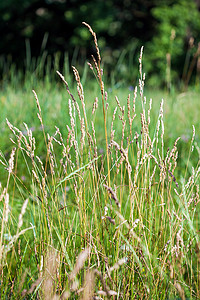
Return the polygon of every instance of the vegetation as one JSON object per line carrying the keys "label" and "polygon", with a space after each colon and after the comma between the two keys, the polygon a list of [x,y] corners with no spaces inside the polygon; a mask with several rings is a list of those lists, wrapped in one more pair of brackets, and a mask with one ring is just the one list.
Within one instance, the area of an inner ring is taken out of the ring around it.
{"label": "vegetation", "polygon": [[[60,83],[51,88],[56,83],[46,76],[44,85],[40,85],[38,94],[36,85],[33,95],[21,92],[13,94],[13,86],[5,85],[0,99],[3,109],[0,121],[2,125],[6,114],[8,128],[1,126],[2,131],[1,144],[1,160],[0,219],[1,223],[0,246],[0,291],[1,299],[139,299],[194,299],[200,297],[199,275],[200,261],[199,222],[199,157],[200,151],[198,145],[199,139],[191,120],[198,125],[198,115],[194,115],[199,103],[194,91],[180,96],[165,94],[167,100],[165,105],[163,99],[158,106],[159,92],[154,91],[155,105],[149,97],[153,94],[144,93],[145,76],[142,70],[143,47],[139,57],[138,86],[126,87],[106,86],[96,36],[91,27],[85,23],[93,37],[97,54],[88,67],[95,75],[97,82],[88,82],[85,74],[81,79],[77,69],[73,67],[75,81],[57,72],[61,82],[66,90],[64,94]],[[34,107],[33,96],[36,102],[37,112]],[[8,149],[8,136],[11,140]],[[186,100],[191,96],[191,103]],[[29,85],[34,85],[34,79]]]}
{"label": "vegetation", "polygon": [[[115,1],[111,0],[104,1],[78,0],[69,1],[63,0],[17,0],[0,0],[0,32],[1,36],[0,45],[0,72],[6,73],[13,64],[24,71],[30,68],[30,64],[36,68],[41,65],[39,61],[42,56],[42,65],[54,67],[54,56],[60,56],[59,70],[63,72],[62,68],[65,57],[69,57],[70,65],[77,61],[82,65],[91,53],[95,54],[95,47],[90,46],[90,35],[86,28],[80,26],[81,21],[85,20],[94,27],[99,37],[99,45],[103,54],[104,70],[110,77],[114,76],[116,81],[123,77],[130,84],[132,79],[137,80],[137,63],[135,59],[142,45],[145,47],[145,71],[147,75],[148,85],[167,85],[168,89],[173,81],[179,89],[187,87],[189,82],[199,80],[200,73],[199,68],[199,58],[200,6],[199,1],[195,0],[190,1],[186,0],[153,0],[149,1],[143,0],[136,0],[132,1],[122,0]],[[117,65],[116,71],[113,76],[113,65]]]}
{"label": "vegetation", "polygon": [[152,9],[152,13],[159,22],[156,33],[153,38],[148,44],[148,52],[152,54],[147,58],[148,64],[147,68],[151,73],[150,80],[153,85],[158,81],[161,75],[160,82],[166,82],[169,89],[172,82],[177,81],[180,89],[180,83],[186,88],[191,79],[191,75],[193,74],[193,85],[195,78],[199,81],[199,68],[197,63],[200,52],[198,34],[200,28],[199,15],[195,1],[190,1],[181,0],[177,1],[171,1],[170,7],[166,2],[161,6],[156,7]]}

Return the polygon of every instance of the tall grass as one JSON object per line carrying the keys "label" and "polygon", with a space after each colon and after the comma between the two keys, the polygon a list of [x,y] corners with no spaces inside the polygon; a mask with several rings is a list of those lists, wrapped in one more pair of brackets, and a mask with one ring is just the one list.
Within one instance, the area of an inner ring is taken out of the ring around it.
{"label": "tall grass", "polygon": [[[110,120],[109,115],[109,99],[103,81],[103,71],[96,36],[90,26],[85,24],[93,35],[97,56],[89,66],[96,78],[99,92],[92,105],[92,109],[88,114],[87,105],[91,105],[90,94],[85,95],[78,70],[73,67],[77,88],[77,95],[73,94],[67,80],[61,73],[57,72],[66,89],[68,100],[69,121],[62,132],[57,126],[53,135],[47,132],[37,92],[33,91],[36,102],[38,119],[40,123],[46,153],[40,153],[37,147],[38,143],[28,125],[24,123],[25,131],[21,130],[7,120],[7,124],[12,133],[13,149],[8,160],[1,152],[1,162],[7,172],[7,181],[0,189],[1,221],[0,250],[0,293],[2,299],[99,299],[103,298],[122,299],[194,299],[200,297],[199,275],[200,257],[199,229],[199,149],[195,139],[195,127],[191,136],[190,149],[185,155],[184,171],[177,172],[179,136],[170,146],[165,144],[164,110],[162,100],[156,122],[152,122],[151,115],[152,100],[148,101],[144,94],[145,75],[142,70],[142,48],[139,59],[139,81],[132,96],[128,94],[125,107],[116,96],[114,100],[116,104]],[[23,181],[18,172],[21,167],[22,161],[27,170],[27,181]],[[104,144],[99,145],[99,138],[96,134],[100,126]],[[191,158],[194,153],[197,158],[195,166]],[[134,128],[138,118],[140,126]],[[102,116],[99,123],[98,115]]]}

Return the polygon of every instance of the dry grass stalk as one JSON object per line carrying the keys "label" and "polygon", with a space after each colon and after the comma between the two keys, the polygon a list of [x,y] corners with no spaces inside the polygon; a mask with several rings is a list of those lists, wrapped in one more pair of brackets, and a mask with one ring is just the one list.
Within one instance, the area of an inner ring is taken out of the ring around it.
{"label": "dry grass stalk", "polygon": [[99,272],[96,268],[95,270],[95,275],[97,275],[100,279],[102,283],[103,287],[103,291],[98,291],[98,294],[101,294],[108,297],[112,296],[110,294],[110,290],[108,286],[107,286],[105,281],[101,273],[102,272]]}
{"label": "dry grass stalk", "polygon": [[56,276],[57,270],[59,266],[59,256],[57,252],[54,248],[50,248],[52,249],[49,249],[45,257],[45,262],[44,264],[43,275],[42,290],[44,298],[45,299],[51,299],[55,296],[56,290]]}
{"label": "dry grass stalk", "polygon": [[142,59],[144,47],[142,46],[140,51],[139,62],[139,72],[142,79]]}
{"label": "dry grass stalk", "polygon": [[[80,78],[78,71],[75,67],[71,67],[73,68],[73,73],[74,71],[75,78],[77,82],[77,87],[78,95],[82,105],[85,121],[86,127],[87,132],[88,130],[87,121],[87,117],[85,108],[84,95],[84,91],[81,83]],[[81,120],[81,116],[79,114],[79,120]]]}
{"label": "dry grass stalk", "polygon": [[[123,258],[118,260],[113,266],[108,269],[108,272],[109,274],[114,271],[119,269],[122,265],[126,264],[128,259],[126,258],[128,257],[123,257]],[[106,274],[104,277],[104,279],[106,279],[108,275]]]}
{"label": "dry grass stalk", "polygon": [[9,174],[11,174],[14,168],[14,160],[16,149],[17,148],[13,148],[12,150],[8,164],[9,166],[8,165],[8,170]]}
{"label": "dry grass stalk", "polygon": [[114,139],[115,130],[113,129],[114,127],[114,121],[116,116],[117,108],[118,107],[115,107],[112,118],[111,129],[111,146]]}
{"label": "dry grass stalk", "polygon": [[53,154],[54,152],[53,145],[52,141],[53,139],[52,135],[51,138],[48,134],[47,138],[48,138],[47,152],[48,158],[49,156],[49,160],[50,168],[52,177],[52,179],[55,174],[55,170],[54,172],[55,168],[56,162],[55,158]]}
{"label": "dry grass stalk", "polygon": [[38,278],[31,286],[29,290],[27,291],[26,289],[22,291],[22,297],[25,297],[27,293],[30,294],[32,294],[35,288],[39,285],[40,285],[41,281],[42,283],[42,278]]}
{"label": "dry grass stalk", "polygon": [[120,104],[119,100],[117,96],[115,96],[115,99],[119,108],[122,113],[123,111],[123,109]]}
{"label": "dry grass stalk", "polygon": [[88,248],[87,248],[81,252],[78,257],[76,261],[76,262],[75,266],[73,270],[69,276],[70,281],[73,282],[76,276],[83,267],[85,262],[87,259],[90,253],[90,249]]}
{"label": "dry grass stalk", "polygon": [[98,107],[98,97],[96,97],[94,103],[93,104],[92,113],[93,115]]}
{"label": "dry grass stalk", "polygon": [[101,83],[100,84],[102,96],[104,93],[104,85],[102,81],[101,80],[101,76],[100,61],[98,65],[98,63],[93,55],[91,55],[95,68],[95,69],[97,73],[97,75],[95,76],[97,80],[97,82]]}
{"label": "dry grass stalk", "polygon": [[111,198],[115,201],[116,205],[120,208],[120,203],[116,195],[116,194],[112,189],[112,188],[104,184],[103,186],[104,186],[107,191],[108,191],[111,196]]}
{"label": "dry grass stalk", "polygon": [[7,191],[7,190],[8,189],[4,188],[0,196],[0,203],[2,201]]}
{"label": "dry grass stalk", "polygon": [[84,92],[83,87],[81,83],[79,73],[77,69],[73,66],[72,67],[73,71],[75,76],[75,78],[77,82],[77,89],[79,98],[82,104],[83,110],[85,115],[85,109],[84,96]]}
{"label": "dry grass stalk", "polygon": [[180,283],[176,282],[174,285],[178,292],[181,298],[181,300],[185,300],[186,298],[185,297],[185,293],[183,288]]}
{"label": "dry grass stalk", "polygon": [[92,56],[96,71],[97,71],[97,77],[98,77],[101,90],[102,102],[103,111],[104,123],[105,136],[106,144],[107,163],[108,175],[108,183],[110,187],[110,160],[109,155],[108,138],[107,129],[106,114],[104,102],[105,102],[105,98],[104,83],[102,79],[103,73],[103,69],[101,69],[101,60],[100,53],[97,41],[96,34],[92,29],[90,25],[89,25],[85,22],[81,23],[88,27],[88,28],[94,39],[95,46],[98,60],[98,63],[96,60],[94,56],[92,54]]}
{"label": "dry grass stalk", "polygon": [[124,149],[121,145],[121,148],[118,143],[114,141],[110,142],[118,149],[122,156],[122,160],[121,163],[125,158],[125,160],[127,164],[127,170],[129,175],[129,179],[132,171],[132,168],[128,158],[128,148]]}
{"label": "dry grass stalk", "polygon": [[85,22],[82,22],[82,24],[86,26],[86,28],[87,26],[94,39],[94,41],[96,49],[99,62],[101,61],[101,58],[99,49],[97,39],[96,34],[92,29],[90,25]]}
{"label": "dry grass stalk", "polygon": [[23,223],[23,217],[25,213],[27,207],[28,201],[28,199],[26,199],[23,204],[20,215],[19,216],[18,225],[18,229],[20,229],[22,227]]}
{"label": "dry grass stalk", "polygon": [[91,300],[95,298],[93,298],[94,294],[95,280],[95,272],[92,270],[88,270],[86,273],[85,280],[84,278],[83,292],[82,297],[79,299],[84,300]]}
{"label": "dry grass stalk", "polygon": [[81,148],[81,157],[83,154],[83,148],[85,144],[85,135],[86,137],[85,127],[84,118],[82,118],[81,121],[81,136],[80,140]]}
{"label": "dry grass stalk", "polygon": [[97,158],[98,157],[97,148],[97,144],[95,132],[95,127],[93,121],[91,122],[92,128],[93,137],[94,145],[94,157]]}

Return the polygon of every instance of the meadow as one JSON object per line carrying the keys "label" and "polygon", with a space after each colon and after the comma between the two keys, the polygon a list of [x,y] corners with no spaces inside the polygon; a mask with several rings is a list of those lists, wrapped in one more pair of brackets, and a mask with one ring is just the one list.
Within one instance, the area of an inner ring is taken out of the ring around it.
{"label": "meadow", "polygon": [[[108,83],[104,77],[99,50],[95,33],[88,27],[94,39],[97,55],[90,64],[86,63],[81,75],[75,67],[66,69],[63,76],[58,69],[48,71],[43,80],[30,72],[21,87],[20,75],[16,75],[15,70],[8,70],[13,74],[11,80],[4,79],[0,96],[1,113],[0,118],[0,220],[1,224],[0,247],[0,299],[200,299],[199,188],[200,157],[199,140],[199,91],[192,88],[182,93],[170,92],[146,87],[142,64],[142,49],[139,55],[138,80],[131,85]],[[94,79],[88,74],[93,73]]]}

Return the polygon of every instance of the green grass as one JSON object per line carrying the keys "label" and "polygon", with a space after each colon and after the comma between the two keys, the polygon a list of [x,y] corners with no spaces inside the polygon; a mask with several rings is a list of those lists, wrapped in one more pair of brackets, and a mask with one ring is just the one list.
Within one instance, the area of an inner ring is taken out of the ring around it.
{"label": "green grass", "polygon": [[[68,111],[68,96],[64,87],[60,83],[58,77],[56,81],[52,82],[52,86],[48,86],[43,82],[38,81],[36,85],[26,84],[26,88],[14,88],[7,85],[0,93],[1,116],[0,114],[1,146],[2,152],[8,157],[13,145],[8,138],[13,136],[6,123],[6,118],[13,124],[25,133],[24,121],[32,130],[37,140],[37,150],[40,156],[45,152],[45,145],[43,140],[43,136],[40,123],[37,117],[37,107],[34,100],[32,89],[36,90],[40,101],[45,129],[46,132],[53,134],[56,126],[60,128],[61,132],[66,132],[66,124],[68,124],[70,119]],[[172,95],[160,90],[153,91],[146,89],[145,94],[148,102],[151,97],[153,99],[151,117],[151,126],[150,130],[152,135],[155,129],[157,121],[161,99],[164,99],[165,145],[171,147],[174,141],[177,137],[182,137],[178,144],[180,163],[180,169],[185,165],[185,154],[189,149],[189,144],[192,134],[192,124],[196,129],[196,142],[199,143],[199,135],[198,133],[200,129],[198,113],[200,109],[199,97],[199,93],[194,91],[189,91],[183,94],[177,94]],[[132,91],[132,87],[125,86],[118,88],[107,86],[109,109],[107,113],[107,120],[109,127],[111,122],[113,112],[116,105],[115,96],[117,95],[122,105],[126,105],[128,93],[133,98],[134,91]],[[93,81],[90,86],[84,85],[86,109],[89,116],[91,116],[93,102],[97,96],[100,98],[100,92],[97,84]],[[102,119],[97,112],[94,118],[96,126],[96,136],[99,147],[103,148],[105,143],[104,132],[102,125]],[[135,118],[133,125],[133,130],[139,130],[140,126],[140,118]],[[140,101],[136,100],[136,107],[139,115],[141,105]],[[77,96],[76,88],[73,83],[72,93]],[[121,129],[116,126],[116,135],[120,135]],[[0,179],[3,180],[4,175],[1,172]]]}
{"label": "green grass", "polygon": [[[82,76],[83,91],[77,76],[77,82],[67,73],[65,79],[69,84],[72,99],[59,76],[51,81],[50,77],[41,82],[27,78],[23,89],[11,84],[5,84],[0,95],[1,160],[0,173],[1,188],[0,215],[1,228],[0,249],[0,294],[2,299],[90,299],[94,296],[115,299],[194,299],[200,298],[199,273],[200,262],[199,223],[199,125],[198,114],[199,108],[198,93],[194,91],[179,95],[161,91],[138,88],[134,111],[134,90],[124,85],[107,86],[105,81],[105,92],[101,91],[102,80],[98,62],[94,71],[99,75],[98,82],[87,80],[86,75]],[[94,100],[98,96],[98,108],[92,113]],[[160,106],[162,97],[164,101],[164,114]],[[149,107],[150,97],[153,99],[151,111]],[[32,89],[36,91],[39,102],[34,96]],[[113,122],[113,112],[117,106],[117,111]],[[104,116],[102,104],[102,95],[105,108]],[[130,93],[130,106],[126,101]],[[194,136],[192,124],[197,129]],[[106,122],[107,146],[104,120]],[[120,104],[114,99],[117,94]],[[77,106],[80,110],[80,120],[78,111]],[[6,124],[6,117],[10,123]]]}

